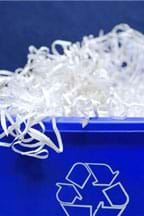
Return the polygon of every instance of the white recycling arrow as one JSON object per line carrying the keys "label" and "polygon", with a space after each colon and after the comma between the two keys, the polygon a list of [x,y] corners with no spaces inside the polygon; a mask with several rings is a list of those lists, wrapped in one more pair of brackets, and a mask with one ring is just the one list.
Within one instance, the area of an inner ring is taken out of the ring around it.
{"label": "white recycling arrow", "polygon": [[[88,168],[86,163],[78,162],[74,164],[68,173],[65,179],[69,182],[78,187],[82,189],[84,188],[89,179],[91,175],[91,173],[89,169]],[[76,177],[75,173],[79,173],[78,174]]]}
{"label": "white recycling arrow", "polygon": [[61,206],[64,211],[66,215],[67,216],[93,216],[92,211],[92,206],[86,205],[71,205],[61,204]]}
{"label": "white recycling arrow", "polygon": [[105,216],[109,215],[110,216],[121,216],[123,212],[125,209],[126,208],[120,207],[106,206],[105,206],[103,202],[100,202],[97,208],[93,214],[93,216]]}
{"label": "white recycling arrow", "polygon": [[112,184],[119,174],[119,171],[113,171],[111,167],[108,165],[104,163],[86,163],[87,166],[90,172],[93,176],[95,180],[93,183],[93,185],[98,186],[108,186],[112,185]]}
{"label": "white recycling arrow", "polygon": [[[106,187],[108,188],[103,189],[103,192],[106,198],[110,205],[110,206],[117,207],[126,207],[129,202],[129,197],[126,191],[120,182],[116,182],[118,183],[111,185],[113,186]],[[120,195],[116,193],[121,193],[121,197],[117,196]]]}
{"label": "white recycling arrow", "polygon": [[71,184],[65,183],[58,183],[56,184],[59,189],[58,190],[56,194],[56,196],[57,200],[61,203],[72,204],[74,204],[77,199],[80,200],[82,200],[82,197],[75,186]]}

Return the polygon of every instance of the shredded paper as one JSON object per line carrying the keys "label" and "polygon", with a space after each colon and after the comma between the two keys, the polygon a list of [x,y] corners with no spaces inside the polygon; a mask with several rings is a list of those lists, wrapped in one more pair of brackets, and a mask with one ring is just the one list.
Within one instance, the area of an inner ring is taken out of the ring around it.
{"label": "shredded paper", "polygon": [[[0,140],[1,138],[0,146],[10,147],[16,152],[20,154],[43,159],[48,157],[49,147],[58,153],[63,152],[63,145],[60,132],[57,127],[56,121],[56,117],[83,117],[82,127],[87,125],[89,118],[94,117],[110,117],[123,119],[127,117],[144,117],[144,35],[125,24],[120,24],[112,29],[110,33],[105,34],[101,30],[97,38],[92,35],[83,37],[81,42],[72,43],[68,41],[57,40],[53,42],[51,49],[44,47],[37,48],[33,46],[29,47],[28,61],[24,68],[19,68],[14,72],[4,70],[0,70],[0,115],[1,129]],[[46,132],[46,127],[43,121],[47,117],[51,118],[52,126],[57,139],[57,144],[52,140]]]}

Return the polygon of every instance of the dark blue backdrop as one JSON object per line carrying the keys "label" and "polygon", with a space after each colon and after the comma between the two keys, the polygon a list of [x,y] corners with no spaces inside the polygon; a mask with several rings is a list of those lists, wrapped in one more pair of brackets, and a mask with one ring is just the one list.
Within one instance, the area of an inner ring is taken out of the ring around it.
{"label": "dark blue backdrop", "polygon": [[56,39],[63,39],[67,40],[76,41],[81,39],[83,35],[94,34],[96,35],[101,28],[105,30],[106,32],[111,30],[114,25],[121,23],[128,23],[133,27],[143,32],[144,30],[144,21],[143,17],[144,11],[144,2],[0,2],[0,68],[13,70],[18,67],[24,65],[26,61],[27,50],[28,46],[32,44],[38,47],[42,45],[50,46],[51,43]]}

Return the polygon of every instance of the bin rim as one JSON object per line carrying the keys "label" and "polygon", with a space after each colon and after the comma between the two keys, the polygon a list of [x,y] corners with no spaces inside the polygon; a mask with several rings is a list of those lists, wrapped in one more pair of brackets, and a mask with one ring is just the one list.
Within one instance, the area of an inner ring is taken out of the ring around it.
{"label": "bin rim", "polygon": [[[57,125],[60,131],[63,132],[71,132],[69,133],[76,132],[144,132],[144,117],[140,117],[126,118],[125,119],[104,117],[90,118],[87,125],[83,129],[82,124],[82,122],[83,118],[81,117],[57,117],[56,119]],[[46,126],[46,131],[53,131],[51,122],[51,118],[47,118],[43,120],[43,121]]]}

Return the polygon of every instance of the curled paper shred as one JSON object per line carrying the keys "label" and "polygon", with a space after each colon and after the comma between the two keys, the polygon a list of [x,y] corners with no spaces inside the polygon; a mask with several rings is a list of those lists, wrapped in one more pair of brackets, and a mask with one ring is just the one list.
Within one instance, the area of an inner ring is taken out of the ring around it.
{"label": "curled paper shred", "polygon": [[[112,31],[106,34],[101,30],[97,38],[92,35],[83,37],[82,41],[74,43],[67,41],[58,40],[54,41],[50,49],[47,47],[41,47],[38,49],[33,46],[29,47],[28,61],[24,68],[19,68],[14,72],[3,70],[0,71],[0,118],[2,131],[0,135],[0,139],[11,136],[13,139],[11,143],[1,142],[0,146],[10,147],[16,152],[20,154],[43,159],[48,157],[48,153],[49,148],[58,153],[63,152],[63,145],[61,135],[56,124],[56,117],[82,117],[82,127],[85,127],[88,123],[90,117],[109,117],[122,119],[128,117],[144,117],[144,48],[144,35],[125,24],[121,24],[112,28]],[[48,117],[51,117],[53,129],[57,138],[57,144],[48,136],[43,120]],[[36,129],[35,125],[39,125],[39,129]]]}

